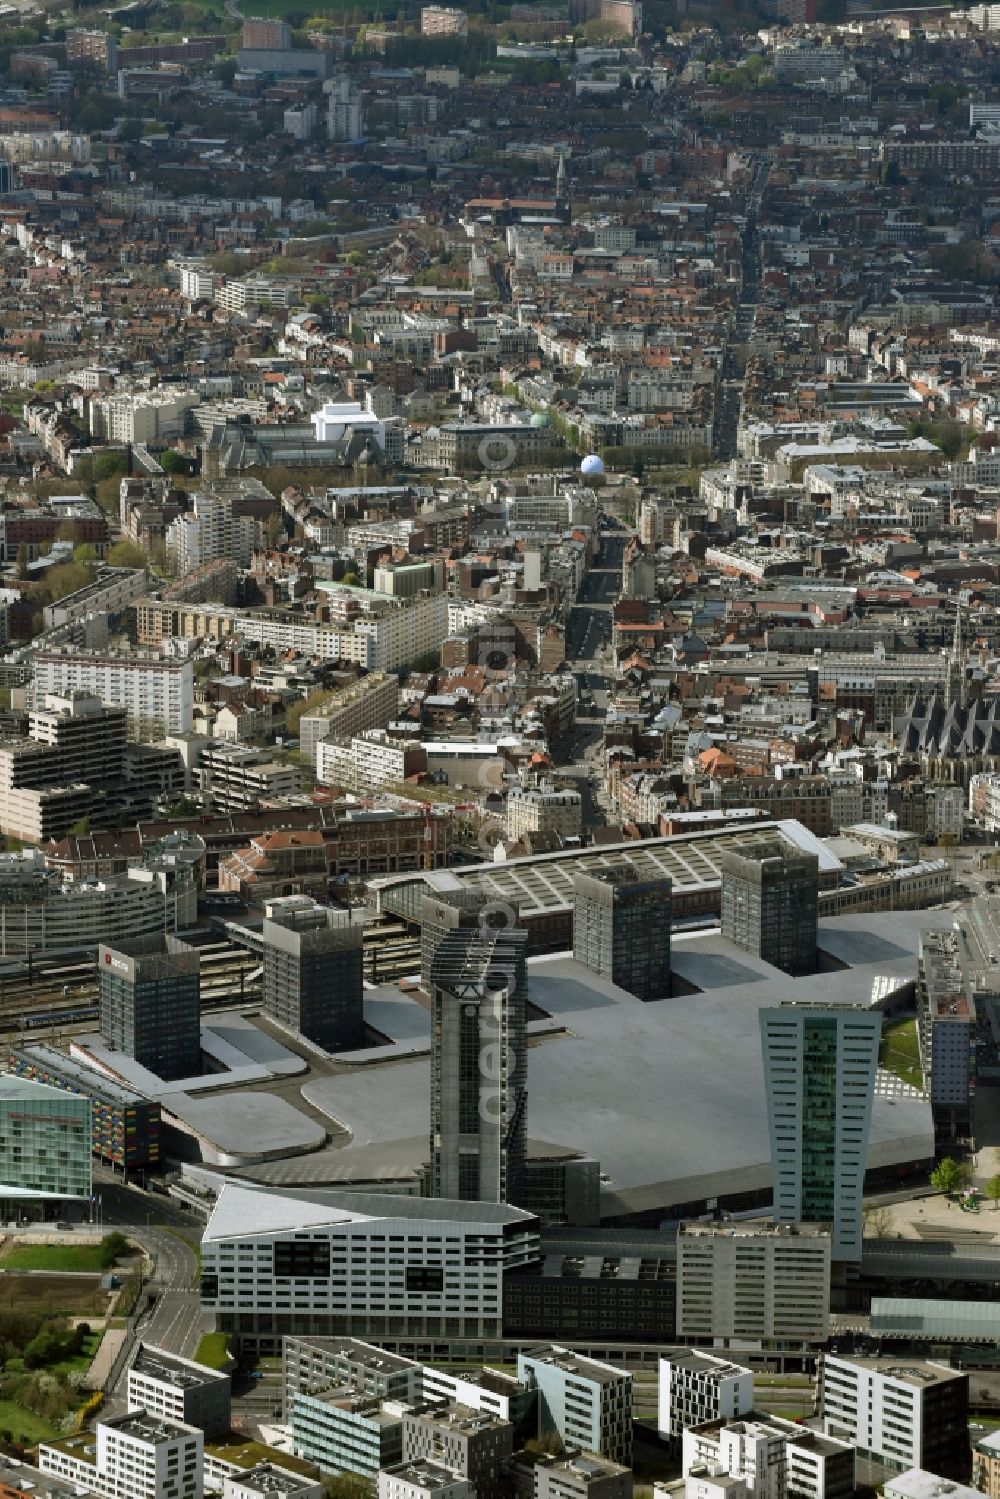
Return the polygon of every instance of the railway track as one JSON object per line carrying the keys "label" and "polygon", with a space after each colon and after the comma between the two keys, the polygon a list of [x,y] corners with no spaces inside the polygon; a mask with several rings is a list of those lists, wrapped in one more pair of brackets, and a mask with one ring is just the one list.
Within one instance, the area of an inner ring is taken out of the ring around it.
{"label": "railway track", "polygon": [[[97,1017],[99,985],[95,961],[86,959],[69,961],[49,960],[19,964],[19,971],[0,970],[0,1032],[42,1033],[53,1028],[89,1027]],[[212,1009],[258,1000],[261,996],[261,962],[259,956],[229,941],[210,941],[197,945],[201,960],[201,1008]],[[419,971],[420,940],[399,923],[367,930],[364,935],[363,956],[365,975],[371,982],[387,981]]]}

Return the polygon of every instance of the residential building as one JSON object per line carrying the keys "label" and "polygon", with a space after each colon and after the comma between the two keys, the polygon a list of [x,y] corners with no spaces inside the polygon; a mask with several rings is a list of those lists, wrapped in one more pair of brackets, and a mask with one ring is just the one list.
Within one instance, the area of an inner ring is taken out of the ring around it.
{"label": "residential building", "polygon": [[86,1433],[38,1445],[39,1470],[78,1483],[82,1489],[108,1499],[203,1499],[204,1434],[198,1429],[133,1410],[121,1416],[98,1421],[95,1434]]}
{"label": "residential building", "polygon": [[750,1412],[743,1420],[712,1421],[684,1430],[682,1462],[685,1476],[720,1471],[743,1483],[747,1494],[759,1499],[852,1499],[855,1489],[855,1451],[853,1445],[779,1417]]}
{"label": "residential building", "polygon": [[441,1465],[470,1482],[478,1499],[500,1499],[509,1492],[500,1467],[513,1453],[513,1424],[499,1417],[450,1403],[426,1400],[403,1411],[402,1422],[403,1462],[412,1462],[429,1460]]}
{"label": "residential building", "polygon": [[830,1232],[813,1225],[721,1224],[688,1222],[681,1225],[677,1242],[677,1335],[686,1341],[710,1343],[721,1350],[728,1347],[807,1346],[825,1341],[828,1334],[831,1249]]}
{"label": "residential building", "polygon": [[612,868],[574,875],[573,955],[580,963],[646,1002],[670,996],[671,881],[665,878],[644,880],[631,860],[623,860]]}
{"label": "residential building", "polygon": [[453,1474],[446,1468],[431,1462],[416,1462],[401,1464],[381,1471],[378,1475],[377,1499],[476,1499],[476,1491],[468,1481]]}
{"label": "residential building", "polygon": [[506,831],[509,838],[517,840],[528,832],[553,832],[563,840],[580,837],[582,829],[582,798],[578,791],[571,789],[557,789],[549,783],[536,786],[513,786],[508,794],[506,808]]}
{"label": "residential building", "polygon": [[362,1394],[344,1384],[301,1388],[293,1392],[286,1405],[285,1420],[291,1429],[293,1449],[296,1456],[316,1464],[323,1471],[352,1473],[370,1481],[375,1479],[381,1469],[398,1464],[403,1458],[402,1421],[403,1405]]}
{"label": "residential building", "polygon": [[50,1046],[43,1044],[23,1044],[11,1049],[11,1061],[15,1074],[88,1099],[91,1109],[91,1134],[93,1154],[108,1163],[122,1168],[124,1173],[160,1165],[161,1118],[159,1102],[146,1099]]}
{"label": "residential building", "polygon": [[185,734],[191,731],[193,716],[193,669],[191,661],[167,660],[159,657],[78,651],[66,647],[36,651],[33,656],[32,703],[42,705],[51,694],[63,698],[80,691],[99,697],[104,704],[126,708],[132,738],[153,739],[169,734]]}
{"label": "residential building", "polygon": [[316,751],[316,774],[319,781],[352,792],[362,792],[400,784],[426,771],[427,759],[425,748],[409,739],[393,735],[384,729],[369,729],[343,745],[326,738],[319,741]]}
{"label": "residential building", "polygon": [[323,1483],[309,1479],[279,1464],[264,1462],[234,1475],[226,1475],[223,1480],[221,1499],[324,1499],[327,1489]]}
{"label": "residential building", "polygon": [[[332,141],[358,141],[363,137],[365,130],[365,115],[364,98],[354,79],[345,73],[339,73],[325,83],[324,89],[328,96],[327,115],[327,137]],[[381,423],[370,427],[354,413],[350,419],[351,434],[373,438],[378,449],[388,456],[392,444],[391,427]],[[337,440],[323,434],[332,432],[329,424],[322,428],[316,423],[317,441]],[[340,420],[338,415],[333,422],[332,429],[334,433]],[[324,408],[324,413],[330,410],[329,406]],[[360,451],[363,458],[365,449]]]}
{"label": "residential building", "polygon": [[423,1365],[420,1381],[424,1399],[456,1404],[471,1410],[494,1416],[513,1425],[517,1441],[534,1412],[535,1396],[510,1375],[489,1367],[462,1373],[447,1370],[435,1365]]}
{"label": "residential building", "polygon": [[721,921],[723,936],[771,965],[795,976],[815,972],[819,899],[817,857],[804,851],[777,849],[747,854],[728,852],[722,859]]}
{"label": "residential building", "polygon": [[[884,1499],[943,1499],[944,1486],[941,1477],[935,1472],[920,1468],[913,1468],[886,1480],[883,1486]],[[964,1484],[950,1483],[946,1491],[950,1499],[974,1499],[983,1491],[975,1484],[971,1487]]]}
{"label": "residential building", "polygon": [[538,1392],[539,1434],[553,1433],[569,1448],[599,1455],[626,1466],[631,1466],[632,1441],[633,1380],[631,1374],[607,1364],[578,1355],[565,1348],[552,1346],[518,1353],[517,1374],[519,1381]]}
{"label": "residential building", "polygon": [[0,1207],[7,1221],[24,1215],[26,1203],[34,1201],[52,1207],[68,1200],[89,1201],[92,1188],[91,1135],[90,1105],[86,1099],[36,1081],[9,1074],[0,1074]]}
{"label": "residential building", "polygon": [[223,1434],[231,1428],[231,1378],[229,1373],[207,1367],[160,1348],[140,1343],[128,1369],[126,1397],[129,1409],[142,1409],[149,1415],[196,1427],[207,1436]]}
{"label": "residential building", "polygon": [[231,1334],[240,1346],[266,1353],[279,1347],[282,1334],[361,1335],[408,1346],[432,1339],[463,1348],[501,1337],[503,1284],[506,1272],[539,1260],[539,1225],[535,1216],[503,1204],[457,1202],[354,1191],[269,1189],[227,1182],[220,1192],[202,1243],[202,1302],[221,1330]]}
{"label": "residential building", "polygon": [[862,1201],[881,1026],[881,1013],[861,1006],[834,1007],[792,1002],[759,1011],[771,1148],[775,1220],[785,1224],[817,1223],[831,1226],[833,1260],[860,1261],[862,1242]]}
{"label": "residential building", "polygon": [[337,912],[301,895],[292,895],[267,902],[263,927],[263,996],[265,1013],[275,1022],[329,1052],[354,1050],[364,1044],[363,991],[363,929],[361,923],[351,923],[350,912]]}
{"label": "residential building", "polygon": [[350,740],[370,729],[384,729],[399,715],[399,678],[391,673],[376,671],[342,687],[323,702],[302,715],[299,724],[300,758],[303,763],[316,766],[316,748],[321,739]]}
{"label": "residential building", "polygon": [[871,1359],[828,1354],[823,1356],[819,1380],[819,1407],[825,1432],[854,1443],[860,1456],[876,1460],[900,1472],[923,1467],[943,1478],[966,1479],[970,1461],[968,1425],[969,1376],[945,1365],[917,1359]]}
{"label": "residential building", "polygon": [[292,1335],[285,1338],[282,1344],[282,1382],[284,1407],[287,1412],[291,1397],[300,1390],[313,1392],[342,1385],[373,1399],[412,1403],[420,1397],[422,1383],[421,1364],[355,1338],[305,1337]]}
{"label": "residential building", "polygon": [[421,36],[454,36],[465,37],[468,33],[468,18],[466,12],[458,8],[432,5],[422,7],[420,15]]}
{"label": "residential building", "polygon": [[240,744],[222,741],[204,747],[198,763],[200,786],[203,793],[210,798],[213,809],[222,812],[240,812],[252,810],[265,802],[296,794],[301,788],[301,769],[297,764],[274,758],[268,751],[252,749]]}
{"label": "residential building", "polygon": [[[744,1481],[725,1472],[719,1464],[697,1463],[684,1478],[684,1499],[747,1499],[748,1489]],[[653,1485],[654,1499],[667,1499],[665,1486]]]}
{"label": "residential building", "polygon": [[631,1499],[633,1491],[633,1476],[631,1468],[591,1453],[577,1453],[557,1458],[542,1454],[533,1465],[533,1499]]}
{"label": "residential building", "polygon": [[91,612],[119,614],[147,590],[147,577],[144,569],[101,566],[91,582],[46,606],[43,611],[43,623],[46,630],[54,629],[84,618]]}
{"label": "residential building", "polygon": [[460,927],[446,934],[436,950],[431,975],[432,1003],[431,1040],[431,1192],[434,1197],[497,1203],[518,1200],[527,1154],[526,933],[515,928]]}
{"label": "residential building", "polygon": [[972,1442],[972,1482],[974,1489],[992,1499],[1000,1499],[1000,1431],[990,1431],[986,1435],[978,1436]]}
{"label": "residential building", "polygon": [[124,706],[106,706],[98,695],[88,692],[75,691],[63,696],[48,694],[42,706],[33,708],[28,714],[28,735],[33,742],[54,748],[58,753],[58,774],[61,781],[83,782],[99,786],[123,781],[125,773],[125,756],[128,733],[128,712]]}
{"label": "residential building", "polygon": [[292,31],[288,23],[282,20],[257,17],[247,17],[243,23],[241,43],[242,47],[254,50],[288,50],[292,44]]}
{"label": "residential building", "polygon": [[658,1429],[661,1439],[678,1444],[685,1428],[716,1419],[729,1420],[742,1416],[753,1409],[754,1383],[752,1371],[736,1364],[693,1349],[679,1349],[660,1356],[658,1378]]}
{"label": "residential building", "polygon": [[104,1044],[134,1059],[160,1079],[169,1080],[194,1076],[201,1072],[200,1021],[200,959],[198,951],[170,934],[123,941],[111,946],[102,943],[98,950],[100,997],[100,1033]]}

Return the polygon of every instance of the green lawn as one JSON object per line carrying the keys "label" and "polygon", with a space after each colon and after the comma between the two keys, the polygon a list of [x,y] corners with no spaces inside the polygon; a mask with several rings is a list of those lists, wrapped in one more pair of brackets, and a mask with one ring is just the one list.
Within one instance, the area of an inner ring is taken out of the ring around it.
{"label": "green lawn", "polygon": [[211,1332],[202,1336],[194,1356],[194,1361],[214,1369],[225,1369],[229,1366],[228,1334],[221,1332]]}
{"label": "green lawn", "polygon": [[32,1446],[43,1440],[51,1439],[59,1435],[58,1430],[24,1408],[12,1401],[0,1399],[0,1431],[11,1431],[14,1440]]}
{"label": "green lawn", "polygon": [[59,1244],[47,1245],[37,1244],[20,1246],[3,1257],[2,1268],[12,1270],[35,1270],[55,1272],[80,1271],[100,1274],[105,1271],[100,1245],[72,1244]]}
{"label": "green lawn", "polygon": [[883,1024],[879,1060],[881,1066],[917,1089],[923,1088],[923,1077],[920,1061],[915,1018],[910,1018]]}

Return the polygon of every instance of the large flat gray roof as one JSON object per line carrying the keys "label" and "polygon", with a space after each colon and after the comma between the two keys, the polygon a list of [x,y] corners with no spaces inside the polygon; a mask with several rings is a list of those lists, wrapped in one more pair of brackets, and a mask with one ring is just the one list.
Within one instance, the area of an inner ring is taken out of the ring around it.
{"label": "large flat gray roof", "polygon": [[[604,1181],[602,1210],[607,1217],[769,1187],[770,1151],[757,1012],[764,1006],[805,997],[830,1003],[870,1003],[876,980],[888,974],[915,977],[918,929],[952,920],[949,912],[920,912],[877,918],[838,918],[821,924],[822,942],[833,928],[840,948],[866,949],[875,960],[798,980],[777,972],[713,932],[675,941],[672,965],[703,991],[645,1004],[563,955],[529,961],[529,998],[552,1018],[529,1027],[528,1124],[530,1137],[568,1146],[600,1160]],[[383,1076],[378,1065],[305,1082],[302,1096],[354,1137],[340,1153],[345,1168],[356,1153],[359,1167],[378,1145],[400,1151],[408,1137],[426,1151],[429,1126],[429,1057],[425,1054],[393,1062]],[[933,1156],[930,1105],[921,1098],[875,1098],[868,1164],[877,1168]]]}

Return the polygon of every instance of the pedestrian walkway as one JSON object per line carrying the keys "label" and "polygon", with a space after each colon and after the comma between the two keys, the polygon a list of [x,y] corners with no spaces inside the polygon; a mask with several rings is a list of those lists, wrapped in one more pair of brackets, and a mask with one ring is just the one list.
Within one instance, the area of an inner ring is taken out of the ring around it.
{"label": "pedestrian walkway", "polygon": [[84,1379],[84,1387],[90,1391],[106,1390],[115,1363],[128,1336],[127,1326],[120,1328],[107,1328]]}

